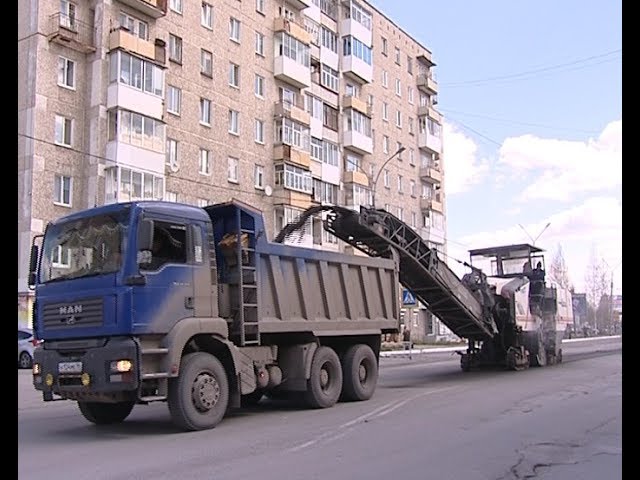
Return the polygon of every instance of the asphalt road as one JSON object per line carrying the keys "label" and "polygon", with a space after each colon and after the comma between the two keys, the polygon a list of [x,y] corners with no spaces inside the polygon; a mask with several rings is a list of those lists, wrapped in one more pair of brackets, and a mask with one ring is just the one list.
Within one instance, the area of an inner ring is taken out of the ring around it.
{"label": "asphalt road", "polygon": [[241,480],[252,478],[299,480],[316,479],[388,479],[396,477],[444,480],[574,479],[595,480],[622,478],[621,339],[617,338],[566,343],[563,364],[520,372],[488,371],[463,373],[459,368],[459,356],[448,352],[382,358],[379,385],[374,397],[367,402],[341,403],[327,410],[309,410],[287,403],[265,402],[254,408],[232,413],[213,431],[182,433],[173,428],[165,405],[137,406],[124,424],[99,428],[85,421],[72,401],[45,403],[31,385],[29,371],[18,371],[18,475],[19,479],[111,480],[184,479]]}

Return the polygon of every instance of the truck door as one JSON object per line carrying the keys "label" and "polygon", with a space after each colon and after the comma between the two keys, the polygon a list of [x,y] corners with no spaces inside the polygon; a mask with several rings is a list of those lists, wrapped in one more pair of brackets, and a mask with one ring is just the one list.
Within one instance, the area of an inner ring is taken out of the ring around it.
{"label": "truck door", "polygon": [[139,255],[139,271],[145,278],[144,285],[133,285],[133,311],[132,320],[134,332],[159,333],[166,333],[175,323],[184,318],[193,316],[194,289],[193,284],[193,261],[189,246],[191,241],[189,231],[184,219],[154,218],[154,236],[153,247],[149,255]]}

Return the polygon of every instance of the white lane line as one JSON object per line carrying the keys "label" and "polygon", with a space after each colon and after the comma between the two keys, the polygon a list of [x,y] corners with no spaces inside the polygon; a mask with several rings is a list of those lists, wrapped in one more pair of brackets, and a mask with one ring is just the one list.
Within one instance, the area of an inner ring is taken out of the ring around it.
{"label": "white lane line", "polygon": [[403,400],[397,400],[386,404],[372,411],[358,417],[348,422],[342,424],[337,427],[337,431],[329,432],[322,434],[311,440],[286,450],[290,453],[296,452],[304,449],[323,441],[331,442],[346,435],[355,428],[356,425],[368,420],[380,418],[391,413],[401,407],[414,400],[431,394],[438,393],[461,387],[448,387],[418,394]]}

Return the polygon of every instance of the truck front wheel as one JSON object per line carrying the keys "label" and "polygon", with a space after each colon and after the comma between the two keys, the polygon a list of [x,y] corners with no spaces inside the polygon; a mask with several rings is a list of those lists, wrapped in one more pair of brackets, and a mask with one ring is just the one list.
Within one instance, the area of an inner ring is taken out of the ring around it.
{"label": "truck front wheel", "polygon": [[229,388],[228,379],[224,368],[220,361],[212,355],[204,352],[196,352],[184,356],[181,361],[180,373],[178,377],[170,379],[168,395],[168,405],[172,421],[181,429],[193,431],[214,428],[223,418],[226,412],[229,401]]}
{"label": "truck front wheel", "polygon": [[134,406],[134,402],[102,403],[78,401],[79,408],[83,416],[89,421],[95,424],[100,425],[112,424],[119,423],[125,420],[131,412]]}
{"label": "truck front wheel", "polygon": [[304,395],[307,405],[313,408],[327,408],[333,406],[338,400],[341,394],[343,381],[342,370],[339,357],[331,347],[321,346],[316,349],[313,357],[311,367],[310,377],[307,383],[307,389]]}

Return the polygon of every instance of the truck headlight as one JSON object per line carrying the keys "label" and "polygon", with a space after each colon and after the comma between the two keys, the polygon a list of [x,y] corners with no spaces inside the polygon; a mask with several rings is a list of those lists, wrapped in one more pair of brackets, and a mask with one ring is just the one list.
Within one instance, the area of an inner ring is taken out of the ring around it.
{"label": "truck headlight", "polygon": [[42,374],[41,373],[41,365],[38,363],[34,363],[32,367],[32,373],[34,376]]}
{"label": "truck headlight", "polygon": [[110,362],[110,368],[111,372],[125,373],[131,371],[133,367],[133,362],[126,359],[114,361]]}

